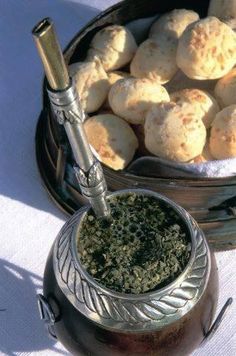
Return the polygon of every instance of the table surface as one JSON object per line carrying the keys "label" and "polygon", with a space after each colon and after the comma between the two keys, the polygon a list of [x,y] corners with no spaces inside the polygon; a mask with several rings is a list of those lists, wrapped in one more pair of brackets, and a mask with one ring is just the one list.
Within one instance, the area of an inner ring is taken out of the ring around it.
{"label": "table surface", "polygon": [[[42,290],[42,277],[47,255],[55,237],[67,218],[52,202],[43,188],[36,164],[34,149],[34,139],[36,123],[42,106],[41,91],[43,72],[31,35],[31,29],[42,17],[51,16],[55,22],[61,43],[64,47],[78,30],[100,11],[116,2],[112,0],[55,0],[0,0],[0,104],[1,110],[0,133],[0,258],[0,355],[69,355],[62,346],[48,338],[42,322],[39,318],[36,300],[36,293]],[[203,347],[194,352],[194,356],[215,356],[219,355],[230,356],[236,355],[236,299],[216,335]],[[236,263],[236,251],[216,253],[219,270],[220,288],[219,309],[229,296],[236,297],[236,281],[235,277]]]}

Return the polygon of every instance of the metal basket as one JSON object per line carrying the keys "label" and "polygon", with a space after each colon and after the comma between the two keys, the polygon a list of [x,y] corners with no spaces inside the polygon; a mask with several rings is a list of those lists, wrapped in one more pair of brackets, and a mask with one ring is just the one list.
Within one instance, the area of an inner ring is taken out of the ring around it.
{"label": "metal basket", "polygon": [[[125,171],[115,171],[103,166],[109,191],[115,191],[119,189],[136,188],[146,188],[165,195],[186,209],[198,222],[205,233],[211,245],[216,249],[227,249],[236,247],[236,177],[211,179],[163,178],[155,178],[148,176],[143,176],[131,174]],[[44,84],[43,91],[43,108],[39,120],[36,133],[36,153],[39,170],[45,185],[53,200],[66,212],[71,214],[86,202],[80,193],[73,171],[73,156],[63,128],[59,126],[52,114]],[[68,63],[84,60],[90,42],[95,33],[102,27],[112,24],[125,24],[136,19],[150,17],[158,13],[164,13],[175,8],[181,8],[192,9],[198,12],[201,17],[206,16],[209,1],[189,0],[167,0],[163,2],[152,0],[145,1],[139,0],[133,1],[129,0],[121,2],[98,15],[77,34],[65,50],[65,58]]]}

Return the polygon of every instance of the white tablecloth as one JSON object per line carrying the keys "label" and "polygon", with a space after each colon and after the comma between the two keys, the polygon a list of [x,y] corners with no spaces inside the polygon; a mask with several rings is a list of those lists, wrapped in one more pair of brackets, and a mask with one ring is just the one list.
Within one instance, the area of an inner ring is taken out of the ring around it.
{"label": "white tablecloth", "polygon": [[[39,319],[36,301],[36,293],[42,289],[42,277],[46,259],[51,245],[57,233],[67,218],[53,203],[42,186],[36,163],[34,149],[34,138],[37,119],[41,109],[41,86],[43,71],[31,35],[31,29],[42,17],[49,16],[53,18],[63,47],[81,27],[101,10],[116,2],[115,0],[45,0],[0,0],[0,134],[0,355],[64,355],[68,354],[61,345],[48,339],[43,324]],[[235,277],[236,263],[236,251],[217,253],[220,281],[220,295],[219,306],[221,306],[229,296],[235,297],[235,302],[225,319],[219,331],[210,342],[195,352],[193,356],[236,356],[236,321],[235,317],[236,305],[236,281]]]}

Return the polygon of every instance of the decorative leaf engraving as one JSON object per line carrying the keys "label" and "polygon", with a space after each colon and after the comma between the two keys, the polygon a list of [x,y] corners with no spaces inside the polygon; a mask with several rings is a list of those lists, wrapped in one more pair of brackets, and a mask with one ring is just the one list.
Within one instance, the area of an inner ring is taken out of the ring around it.
{"label": "decorative leaf engraving", "polygon": [[99,315],[103,315],[104,318],[108,318],[110,317],[109,314],[106,309],[103,303],[102,299],[97,292],[96,289],[92,288],[91,287],[91,292],[93,297],[95,308],[97,312]]}
{"label": "decorative leaf engraving", "polygon": [[74,123],[83,123],[84,119],[85,119],[85,115],[80,105],[78,100],[77,107],[77,111],[76,113],[73,109],[71,110],[65,110],[65,114],[66,118],[69,122],[73,124]]}
{"label": "decorative leaf engraving", "polygon": [[89,171],[88,180],[89,187],[90,186],[95,186],[100,183],[103,178],[103,173],[101,165],[99,161],[96,161],[93,165]]}
{"label": "decorative leaf engraving", "polygon": [[65,121],[66,117],[65,119],[65,114],[63,110],[59,110],[57,106],[55,106],[54,109],[55,114],[57,118],[57,120],[60,125],[63,125]]}
{"label": "decorative leaf engraving", "polygon": [[56,276],[60,286],[62,284],[64,293],[66,288],[66,295],[71,302],[77,304],[75,305],[79,310],[81,305],[83,305],[83,313],[85,309],[87,314],[95,313],[100,318],[112,320],[113,322],[128,323],[131,325],[150,322],[170,319],[176,315],[192,301],[201,294],[207,271],[207,261],[208,261],[206,244],[199,229],[194,225],[194,232],[197,243],[196,254],[192,267],[191,273],[187,274],[180,285],[171,289],[162,296],[157,296],[152,297],[143,295],[143,298],[138,300],[132,298],[128,300],[118,296],[110,295],[101,288],[90,284],[79,270],[79,267],[73,258],[72,250],[72,237],[74,223],[78,217],[78,212],[72,218],[63,228],[58,237],[55,253],[56,263],[55,262]]}
{"label": "decorative leaf engraving", "polygon": [[148,317],[148,321],[153,320],[154,315],[155,316],[155,320],[159,321],[165,318],[165,314],[164,314],[156,308],[153,308],[153,306],[148,304],[149,303],[140,303],[138,306],[141,311]]}
{"label": "decorative leaf engraving", "polygon": [[79,167],[75,167],[75,170],[77,178],[80,184],[81,185],[85,187],[94,187],[98,185],[103,179],[103,174],[101,165],[99,161],[95,161],[94,163],[88,171],[86,172]]}

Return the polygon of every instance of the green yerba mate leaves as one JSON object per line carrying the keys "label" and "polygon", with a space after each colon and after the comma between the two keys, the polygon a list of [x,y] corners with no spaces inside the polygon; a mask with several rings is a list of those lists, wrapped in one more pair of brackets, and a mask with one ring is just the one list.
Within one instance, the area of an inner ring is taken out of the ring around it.
{"label": "green yerba mate leaves", "polygon": [[181,273],[186,266],[190,257],[191,247],[188,230],[185,225],[175,211],[164,203],[158,202],[155,198],[146,196],[133,194],[112,198],[111,207],[111,222],[105,226],[103,222],[95,218],[92,211],[89,212],[82,224],[78,241],[78,252],[82,265],[95,280],[106,287],[118,292],[138,294],[161,288],[170,283]]}

